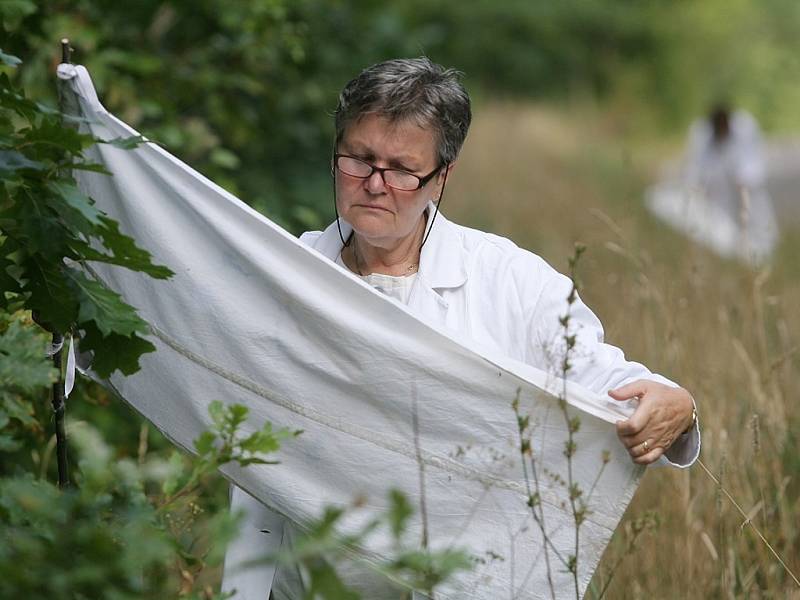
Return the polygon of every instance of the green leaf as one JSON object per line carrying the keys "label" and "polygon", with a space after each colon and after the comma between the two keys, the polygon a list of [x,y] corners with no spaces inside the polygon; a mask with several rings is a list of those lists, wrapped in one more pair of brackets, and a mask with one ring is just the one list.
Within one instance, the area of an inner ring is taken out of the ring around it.
{"label": "green leaf", "polygon": [[[16,91],[10,81],[6,73],[0,73],[0,106],[13,111],[31,121],[33,121],[36,115],[42,113],[36,103],[25,98],[24,95]],[[3,2],[0,2],[0,6],[2,6]]]}
{"label": "green leaf", "polygon": [[[0,411],[3,415],[3,420],[10,422],[14,420],[24,427],[35,430],[38,424],[34,416],[34,409],[29,397],[29,392],[19,394],[5,390],[0,390],[0,398],[3,407]],[[54,370],[53,378],[57,375]]]}
{"label": "green leaf", "polygon": [[180,485],[180,481],[184,476],[184,462],[183,458],[179,452],[173,451],[168,462],[168,475],[164,480],[162,484],[162,491],[165,495],[169,496],[176,492]]}
{"label": "green leaf", "polygon": [[235,458],[236,462],[241,466],[244,467],[248,466],[252,464],[267,465],[275,465],[280,464],[280,461],[274,460],[268,460],[254,457],[252,458]]}
{"label": "green leaf", "polygon": [[140,135],[116,138],[108,140],[100,140],[101,143],[109,144],[117,148],[128,150],[134,149],[142,144],[149,143],[148,139]]}
{"label": "green leaf", "polygon": [[216,431],[221,432],[223,431],[225,422],[225,408],[222,402],[218,400],[213,400],[208,406],[208,412],[215,426]]}
{"label": "green leaf", "polygon": [[22,254],[32,256],[55,267],[60,265],[63,258],[69,250],[66,243],[72,235],[49,205],[53,202],[51,194],[46,188],[35,186],[25,186],[11,196],[11,205],[1,208],[5,232],[20,243]]}
{"label": "green leaf", "polygon": [[240,448],[244,451],[252,453],[261,453],[268,454],[276,451],[281,447],[279,442],[270,432],[256,431],[239,442]]}
{"label": "green leaf", "polygon": [[249,409],[243,405],[239,404],[233,404],[227,407],[226,422],[226,426],[232,431],[236,431],[241,424],[245,421],[249,412]]}
{"label": "green leaf", "polygon": [[388,566],[389,572],[394,572],[403,579],[405,579],[417,589],[432,589],[449,578],[457,571],[470,569],[473,565],[468,554],[460,550],[445,549],[440,551],[414,550],[402,552],[393,559]]}
{"label": "green leaf", "polygon": [[94,355],[90,368],[101,378],[108,378],[114,371],[118,370],[126,375],[131,375],[140,369],[139,360],[143,354],[156,351],[153,344],[135,334],[126,336],[113,333],[105,336],[99,331],[92,321],[82,325],[84,332],[80,346],[82,352],[91,351]]}
{"label": "green leaf", "polygon": [[94,201],[84,194],[73,182],[63,181],[55,181],[47,183],[47,188],[59,199],[72,209],[78,212],[90,225],[101,226],[103,223],[101,219],[105,214],[94,206]]}
{"label": "green leaf", "polygon": [[389,493],[390,502],[390,506],[388,514],[388,521],[393,535],[396,541],[400,541],[399,540],[406,528],[408,520],[414,513],[413,508],[404,494],[398,490],[394,489]]}
{"label": "green leaf", "polygon": [[335,534],[336,528],[336,524],[342,519],[345,514],[345,509],[335,506],[325,506],[323,516],[312,524],[308,532],[308,538],[322,539]]}
{"label": "green leaf", "polygon": [[356,592],[347,587],[339,577],[332,565],[322,559],[316,559],[308,562],[312,563],[308,567],[310,579],[310,583],[308,593],[308,598],[320,598],[324,600],[360,600],[361,596]]}
{"label": "green leaf", "polygon": [[17,319],[13,319],[6,330],[0,336],[0,394],[11,389],[17,389],[29,393],[50,385],[56,380],[57,373],[46,356],[47,341],[38,327],[25,325]]}
{"label": "green leaf", "polygon": [[[167,279],[174,274],[168,267],[152,264],[150,253],[138,247],[133,239],[119,231],[119,223],[105,216],[100,218],[104,226],[98,231],[104,245],[113,255],[113,260],[107,260],[102,261],[123,266],[132,270],[145,273],[157,279]],[[101,260],[96,257],[91,260]]]}
{"label": "green leaf", "polygon": [[198,454],[202,456],[211,453],[215,448],[214,444],[217,438],[217,437],[212,431],[204,431],[194,442],[194,447]]}
{"label": "green leaf", "polygon": [[[21,292],[21,287],[19,281],[9,273],[9,269],[14,267],[15,263],[0,253],[0,306],[4,308],[8,306],[8,300],[6,297],[6,293],[17,294]],[[2,252],[1,247],[0,245],[0,252]]]}
{"label": "green leaf", "polygon": [[[42,119],[37,126],[22,130],[22,142],[32,147],[43,156],[56,160],[63,158],[63,152],[78,154],[84,149],[93,145],[98,141],[91,134],[80,133],[76,128],[64,126],[60,118],[55,115]],[[37,111],[42,112],[41,107],[37,105]]]}
{"label": "green leaf", "polygon": [[106,167],[100,164],[87,162],[73,162],[64,165],[64,169],[75,170],[81,170],[89,172],[93,172],[111,176],[113,174]]}
{"label": "green leaf", "polygon": [[237,443],[242,451],[254,454],[268,454],[273,453],[279,450],[282,442],[288,439],[295,437],[301,433],[300,431],[293,431],[286,429],[281,429],[273,432],[271,423],[266,422],[261,430],[254,432]]}
{"label": "green leaf", "polygon": [[135,333],[145,334],[149,332],[148,324],[139,317],[134,308],[124,302],[121,296],[98,281],[90,279],[79,271],[70,270],[68,273],[69,281],[74,285],[79,302],[78,323],[83,324],[93,321],[104,337],[113,333],[122,336],[129,336]]}
{"label": "green leaf", "polygon": [[38,311],[42,320],[53,325],[57,331],[66,332],[75,321],[78,314],[78,304],[77,299],[62,269],[56,264],[44,260],[36,256],[28,256],[22,263],[22,277],[25,281],[23,291],[30,294],[25,303],[26,308]]}

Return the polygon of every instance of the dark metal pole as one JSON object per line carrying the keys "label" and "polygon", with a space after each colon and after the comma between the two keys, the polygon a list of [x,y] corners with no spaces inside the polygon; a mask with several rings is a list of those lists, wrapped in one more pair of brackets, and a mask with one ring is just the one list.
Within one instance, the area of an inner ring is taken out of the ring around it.
{"label": "dark metal pole", "polygon": [[[56,449],[59,487],[63,488],[69,485],[68,463],[67,456],[67,440],[65,424],[65,396],[62,369],[63,335],[46,324],[40,324],[52,332],[52,348],[59,348],[52,356],[54,366],[57,372],[57,379],[52,388],[52,406],[54,413],[54,418],[56,441]],[[63,38],[61,42],[62,56],[62,63],[70,63],[72,50],[68,38]]]}
{"label": "dark metal pole", "polygon": [[[62,358],[63,347],[53,354],[53,364],[58,373],[57,379],[52,388],[52,405],[54,413],[58,472],[58,486],[63,488],[69,485],[67,450],[67,440],[65,428],[65,401],[64,386],[62,378]],[[63,345],[63,336],[57,332],[53,332],[52,337],[53,348]]]}
{"label": "dark metal pole", "polygon": [[70,43],[68,38],[64,38],[61,40],[62,52],[62,63],[68,64],[71,63],[71,54],[73,49],[70,47]]}

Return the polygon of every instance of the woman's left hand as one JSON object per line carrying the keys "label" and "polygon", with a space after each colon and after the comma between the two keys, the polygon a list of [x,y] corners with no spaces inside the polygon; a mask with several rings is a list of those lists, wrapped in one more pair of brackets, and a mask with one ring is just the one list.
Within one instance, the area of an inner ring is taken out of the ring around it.
{"label": "woman's left hand", "polygon": [[610,397],[621,402],[635,398],[640,402],[634,413],[627,419],[616,423],[618,436],[636,464],[648,465],[658,460],[675,441],[684,432],[692,425],[694,405],[691,395],[684,388],[668,386],[651,380],[638,380],[629,384],[608,392]]}

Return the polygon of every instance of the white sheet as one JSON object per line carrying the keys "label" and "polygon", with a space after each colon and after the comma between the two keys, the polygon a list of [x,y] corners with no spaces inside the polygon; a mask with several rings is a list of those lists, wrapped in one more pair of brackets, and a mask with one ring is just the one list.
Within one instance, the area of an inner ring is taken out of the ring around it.
{"label": "white sheet", "polygon": [[[566,478],[564,418],[547,386],[560,384],[547,374],[501,356],[495,356],[428,325],[301,243],[297,239],[152,143],[127,152],[105,144],[91,149],[91,158],[106,165],[114,177],[78,172],[79,185],[129,234],[177,274],[169,281],[159,281],[117,267],[95,266],[102,280],[123,295],[150,325],[157,352],[144,356],[141,371],[130,377],[114,376],[108,384],[178,445],[191,450],[192,440],[210,425],[206,407],[214,399],[247,405],[251,412],[247,432],[269,419],[274,425],[305,430],[280,450],[278,466],[226,467],[228,478],[302,527],[330,504],[345,505],[361,494],[367,499],[364,508],[345,523],[348,531],[387,506],[387,490],[397,487],[419,504],[419,472],[412,423],[412,405],[418,404],[420,450],[425,464],[430,543],[432,547],[466,546],[478,559],[498,554],[503,560],[484,560],[437,591],[437,598],[549,598],[541,536],[527,509],[512,401],[519,389],[523,406],[535,424],[533,447],[541,468]],[[589,517],[581,529],[579,577],[582,594],[611,535],[632,496],[643,469],[634,466],[616,438],[612,423],[624,415],[611,402],[570,384],[568,400],[582,422],[573,467],[576,480],[587,495],[601,469],[604,450],[612,457],[592,491]],[[85,68],[62,64],[58,73],[66,88],[75,92],[83,115],[91,120],[91,132],[104,140],[137,133],[102,109]],[[543,473],[540,479],[548,535],[564,557],[575,551],[572,518],[562,506],[567,497],[565,487]],[[366,569],[388,556],[388,536],[376,535],[356,552]],[[575,598],[572,579],[551,555],[557,598]],[[421,522],[418,513],[411,522],[410,539],[420,540]]]}

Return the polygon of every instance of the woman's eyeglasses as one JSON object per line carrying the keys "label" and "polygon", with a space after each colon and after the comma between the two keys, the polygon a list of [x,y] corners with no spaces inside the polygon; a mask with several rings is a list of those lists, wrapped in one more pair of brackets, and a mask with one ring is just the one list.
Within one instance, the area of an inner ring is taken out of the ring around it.
{"label": "woman's eyeglasses", "polygon": [[353,156],[338,154],[334,154],[334,164],[339,171],[349,176],[361,179],[368,179],[375,171],[380,174],[386,186],[402,191],[416,191],[423,187],[440,171],[443,165],[439,165],[433,172],[424,176],[418,176],[403,170],[388,168],[380,168]]}

